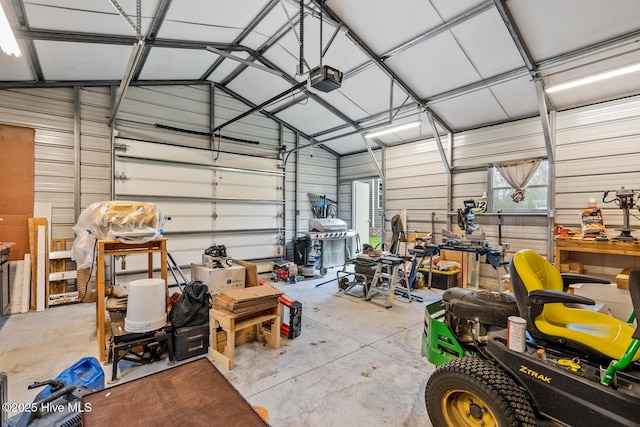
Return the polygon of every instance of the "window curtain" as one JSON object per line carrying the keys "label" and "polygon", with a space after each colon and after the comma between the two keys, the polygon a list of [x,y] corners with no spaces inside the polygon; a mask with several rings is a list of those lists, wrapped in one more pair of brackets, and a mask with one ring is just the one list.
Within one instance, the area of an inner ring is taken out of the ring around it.
{"label": "window curtain", "polygon": [[516,191],[510,196],[514,202],[518,203],[524,200],[526,192],[524,188],[537,169],[541,161],[540,157],[536,159],[531,159],[515,162],[494,165],[500,174]]}

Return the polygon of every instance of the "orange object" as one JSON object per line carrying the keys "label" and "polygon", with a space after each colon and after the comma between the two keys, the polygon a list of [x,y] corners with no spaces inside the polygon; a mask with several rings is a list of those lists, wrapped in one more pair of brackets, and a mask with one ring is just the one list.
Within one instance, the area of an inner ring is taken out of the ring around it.
{"label": "orange object", "polygon": [[266,421],[270,420],[269,419],[269,414],[267,410],[264,407],[255,405],[253,407],[260,416]]}

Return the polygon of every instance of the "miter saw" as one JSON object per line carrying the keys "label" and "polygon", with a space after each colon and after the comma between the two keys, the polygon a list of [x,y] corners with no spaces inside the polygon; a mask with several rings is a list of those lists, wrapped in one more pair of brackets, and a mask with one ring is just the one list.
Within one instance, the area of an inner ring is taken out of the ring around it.
{"label": "miter saw", "polygon": [[475,200],[464,200],[464,209],[457,209],[457,221],[459,226],[464,232],[464,236],[460,237],[448,230],[442,230],[443,242],[443,248],[446,249],[447,247],[468,252],[475,252],[479,255],[486,255],[486,262],[491,265],[496,269],[501,266],[508,264],[504,259],[505,253],[505,248],[509,245],[502,242],[501,223],[501,217],[498,213],[499,222],[498,226],[499,230],[499,243],[502,248],[498,249],[493,248],[488,240],[486,240],[485,234],[480,224],[476,223],[476,215],[484,211]]}
{"label": "miter saw", "polygon": [[485,234],[480,225],[475,222],[478,205],[475,200],[464,200],[464,209],[457,209],[457,222],[459,227],[465,232],[462,238],[448,230],[442,230],[443,240],[444,244],[451,246],[477,248],[482,247],[490,247],[489,243],[485,238]]}

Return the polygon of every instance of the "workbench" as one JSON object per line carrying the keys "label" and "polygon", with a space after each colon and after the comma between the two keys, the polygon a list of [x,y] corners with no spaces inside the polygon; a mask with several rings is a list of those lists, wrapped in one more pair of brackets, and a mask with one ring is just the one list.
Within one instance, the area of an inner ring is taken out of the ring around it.
{"label": "workbench", "polygon": [[[564,238],[558,237],[555,241],[555,266],[560,271],[560,264],[570,259],[572,252],[598,254],[621,255],[623,256],[640,257],[640,242],[636,241],[627,242],[625,241],[600,241],[578,238]],[[633,263],[640,262],[640,260],[634,258]]]}
{"label": "workbench", "polygon": [[234,426],[252,427],[268,425],[245,399],[213,365],[205,357],[197,360],[138,379],[91,393],[82,397],[81,408],[91,408],[82,412],[82,425],[87,427],[96,426]]}
{"label": "workbench", "polygon": [[[227,370],[232,370],[235,366],[235,340],[236,332],[248,328],[255,327],[257,340],[268,342],[272,348],[279,349],[281,344],[280,335],[281,318],[280,315],[280,304],[276,304],[274,307],[248,316],[240,316],[231,312],[214,308],[210,308],[210,345],[208,351],[210,359],[219,363]],[[223,330],[226,335],[226,345],[222,352],[218,351],[218,345],[217,330],[218,326]],[[262,323],[271,321],[270,331],[264,331]]]}
{"label": "workbench", "polygon": [[166,238],[159,238],[143,243],[123,243],[119,241],[101,239],[97,241],[96,246],[97,251],[96,272],[96,290],[98,295],[96,305],[96,328],[99,360],[103,362],[107,359],[108,351],[105,334],[105,257],[114,256],[148,254],[148,277],[153,278],[153,257],[154,253],[160,253],[160,259],[161,277],[165,282],[165,293],[168,293],[167,274],[167,257]]}

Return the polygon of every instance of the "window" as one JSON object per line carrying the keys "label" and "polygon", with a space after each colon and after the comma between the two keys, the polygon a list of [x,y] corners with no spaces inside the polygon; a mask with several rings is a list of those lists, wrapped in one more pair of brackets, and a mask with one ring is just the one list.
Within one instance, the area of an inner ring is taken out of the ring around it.
{"label": "window", "polygon": [[524,188],[526,190],[525,199],[518,203],[514,202],[511,197],[515,190],[509,185],[498,171],[496,167],[490,167],[489,171],[491,188],[490,195],[491,210],[495,212],[499,210],[508,211],[546,211],[548,204],[548,186],[549,178],[548,161],[543,159],[532,177]]}

